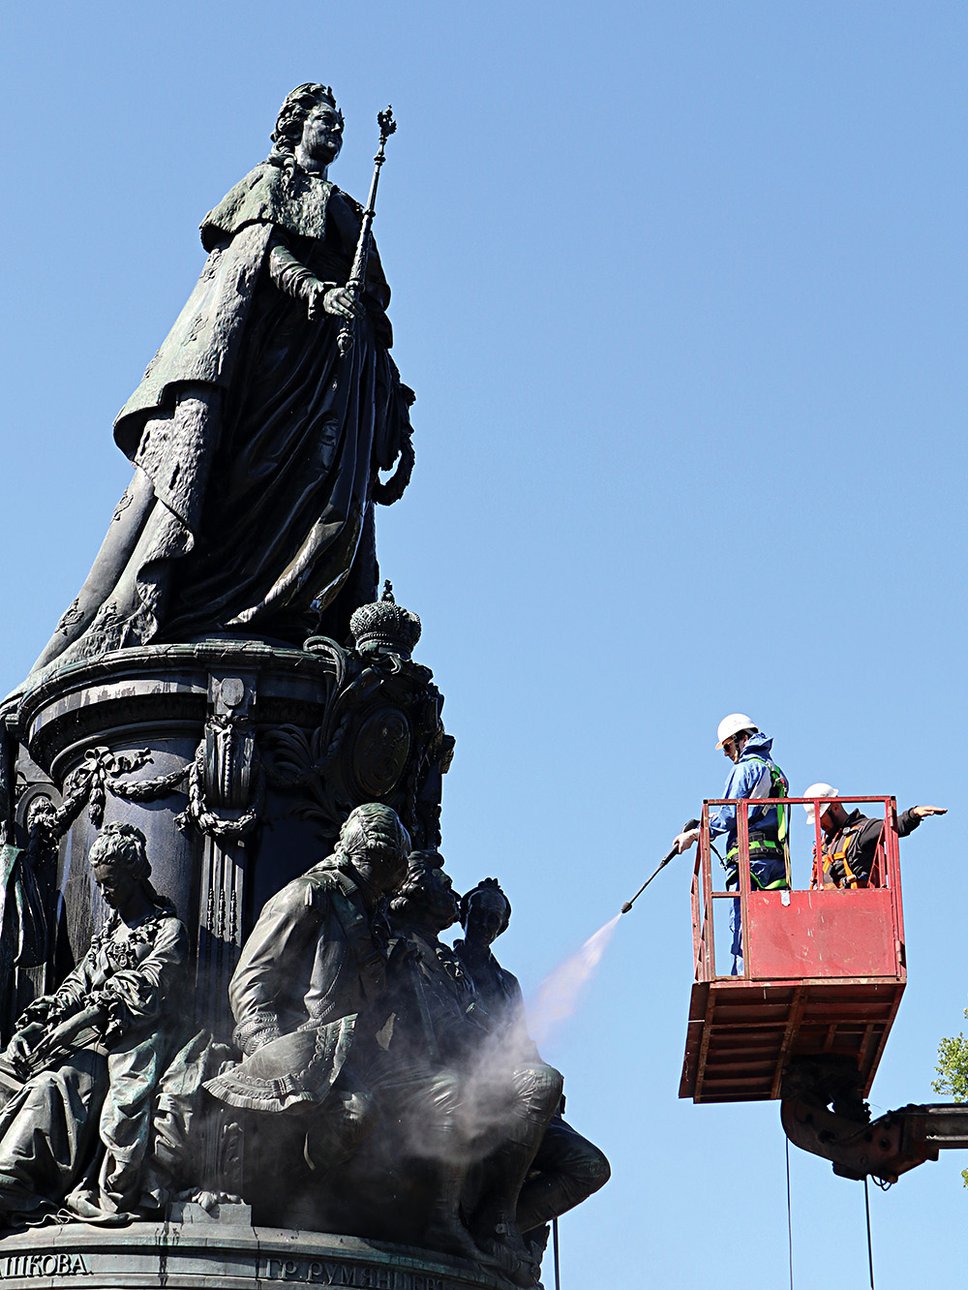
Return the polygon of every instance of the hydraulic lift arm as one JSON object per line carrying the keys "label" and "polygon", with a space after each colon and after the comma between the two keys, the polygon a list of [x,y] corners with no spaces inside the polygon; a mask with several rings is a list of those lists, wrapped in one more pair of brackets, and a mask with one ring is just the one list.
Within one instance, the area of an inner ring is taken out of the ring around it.
{"label": "hydraulic lift arm", "polygon": [[889,1182],[928,1160],[937,1160],[941,1149],[968,1149],[968,1103],[909,1104],[869,1122],[866,1104],[840,1080],[829,1078],[831,1071],[813,1064],[792,1070],[785,1079],[781,1104],[781,1122],[788,1139],[800,1148],[832,1161],[835,1174],[858,1181],[868,1175]]}

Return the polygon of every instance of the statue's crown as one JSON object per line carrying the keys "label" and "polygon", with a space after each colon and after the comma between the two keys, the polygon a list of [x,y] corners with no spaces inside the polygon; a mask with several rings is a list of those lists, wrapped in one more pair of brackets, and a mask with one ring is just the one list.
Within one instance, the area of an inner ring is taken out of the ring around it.
{"label": "statue's crown", "polygon": [[356,649],[361,653],[380,648],[384,648],[408,660],[421,635],[421,622],[416,614],[396,604],[392,590],[392,584],[387,580],[380,600],[360,607],[351,615],[350,628]]}

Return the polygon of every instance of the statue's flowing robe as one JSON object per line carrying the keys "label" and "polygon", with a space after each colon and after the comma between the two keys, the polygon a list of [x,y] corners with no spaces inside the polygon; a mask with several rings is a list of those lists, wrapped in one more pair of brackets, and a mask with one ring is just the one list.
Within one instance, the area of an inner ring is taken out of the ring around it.
{"label": "statue's flowing robe", "polygon": [[186,927],[176,918],[161,912],[128,935],[118,922],[95,938],[87,955],[54,994],[34,1001],[21,1016],[19,1029],[33,1021],[55,1026],[99,997],[106,1011],[107,1023],[102,1043],[80,1049],[30,1078],[8,1097],[0,1112],[0,1210],[26,1213],[62,1202],[68,1210],[79,1195],[108,1215],[138,1207],[143,1162],[149,1149],[154,1092],[170,1058],[181,1020],[171,1015],[189,956]]}
{"label": "statue's flowing robe", "polygon": [[379,469],[390,469],[409,435],[410,391],[402,385],[389,353],[393,337],[385,312],[390,296],[374,246],[370,257],[363,299],[364,315],[354,326],[354,344],[345,358],[337,350],[339,319],[327,315],[310,322],[305,301],[282,291],[268,271],[273,247],[283,246],[322,282],[344,284],[349,276],[360,227],[361,209],[329,181],[264,162],[254,170],[204,219],[201,233],[209,258],[181,314],[114,424],[116,442],[137,467],[85,585],[61,621],[34,669],[151,641],[172,642],[218,632],[241,632],[301,645],[311,604],[323,613],[319,629],[343,637],[352,608],[375,598],[378,575],[372,522],[373,486]]}

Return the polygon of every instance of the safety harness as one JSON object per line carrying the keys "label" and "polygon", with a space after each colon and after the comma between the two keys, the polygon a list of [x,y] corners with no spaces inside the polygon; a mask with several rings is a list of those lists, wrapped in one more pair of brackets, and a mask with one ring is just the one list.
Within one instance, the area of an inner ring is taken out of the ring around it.
{"label": "safety harness", "polygon": [[823,871],[825,883],[828,879],[835,886],[853,889],[868,885],[869,875],[858,862],[857,845],[860,832],[869,821],[864,818],[842,829],[835,839],[836,850],[823,848]]}

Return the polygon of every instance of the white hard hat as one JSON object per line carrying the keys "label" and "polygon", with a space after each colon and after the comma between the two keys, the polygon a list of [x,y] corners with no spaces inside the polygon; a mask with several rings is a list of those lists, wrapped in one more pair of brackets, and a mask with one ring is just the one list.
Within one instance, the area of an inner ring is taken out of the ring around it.
{"label": "white hard hat", "polygon": [[742,713],[733,713],[724,717],[718,724],[716,749],[722,749],[725,741],[743,731],[758,729],[750,717]]}
{"label": "white hard hat", "polygon": [[[817,782],[805,789],[802,796],[806,798],[839,798],[839,790],[824,782]],[[813,828],[815,820],[813,802],[803,803],[808,825]],[[825,809],[821,809],[821,818],[825,812]]]}

